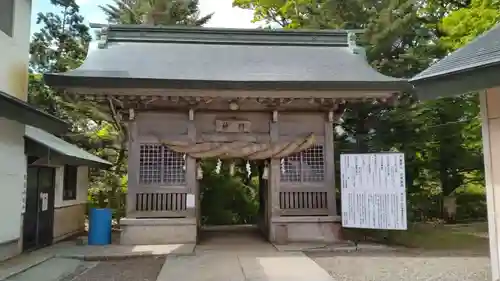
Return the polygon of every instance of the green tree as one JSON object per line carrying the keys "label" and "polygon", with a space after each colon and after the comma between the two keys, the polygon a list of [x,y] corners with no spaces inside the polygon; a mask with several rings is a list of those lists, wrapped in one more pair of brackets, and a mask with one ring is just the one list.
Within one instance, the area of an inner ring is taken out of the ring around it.
{"label": "green tree", "polygon": [[[439,174],[443,196],[453,196],[458,188],[462,185],[470,183],[482,183],[484,179],[484,173],[482,159],[482,147],[479,114],[479,102],[476,94],[467,94],[457,98],[449,98],[436,101],[429,106],[429,111],[445,124],[446,128],[440,130],[434,134],[438,141],[438,147],[433,149],[438,157]],[[442,33],[439,44],[449,52],[456,50],[490,29],[500,21],[500,5],[499,1],[481,0],[473,0],[467,4],[449,13],[442,18],[438,25]]]}
{"label": "green tree", "polygon": [[444,34],[440,41],[443,46],[448,50],[455,50],[461,47],[473,39],[491,28],[500,21],[500,2],[492,0],[472,0],[470,5],[461,8],[451,13],[442,19],[440,26]]}
{"label": "green tree", "polygon": [[109,109],[110,105],[106,106],[80,100],[61,93],[45,85],[42,78],[43,73],[58,72],[66,72],[78,67],[86,57],[88,46],[91,39],[88,27],[83,23],[84,19],[79,12],[79,7],[74,0],[51,0],[52,5],[60,12],[39,13],[37,17],[37,24],[42,24],[41,29],[33,34],[30,49],[30,57],[29,102],[49,113],[64,119],[72,125],[72,131],[67,135],[63,137],[85,149],[108,160],[115,165],[109,170],[97,170],[93,172],[92,186],[102,190],[107,190],[111,196],[106,200],[111,207],[116,206],[115,194],[122,189],[125,176],[126,151],[124,143],[126,143],[126,129],[118,120],[114,111]]}
{"label": "green tree", "polygon": [[75,112],[73,104],[67,100],[64,96],[58,94],[43,83],[42,74],[49,72],[64,72],[76,68],[82,63],[86,56],[88,46],[91,40],[88,27],[83,22],[83,18],[79,13],[79,6],[72,0],[52,0],[51,3],[60,9],[60,13],[38,13],[36,23],[42,25],[41,29],[33,34],[30,45],[30,55],[29,70],[30,72],[28,100],[47,112],[69,121],[72,124],[76,124],[80,118],[79,113]]}
{"label": "green tree", "polygon": [[[374,68],[387,75],[397,77],[411,77],[428,67],[430,63],[443,57],[450,51],[489,28],[497,19],[498,8],[494,1],[468,0],[453,0],[409,1],[387,0],[378,1],[360,0],[347,1],[329,0],[234,0],[234,6],[254,10],[254,21],[273,27],[319,29],[361,29],[359,41],[367,50],[367,59]],[[465,95],[459,97],[426,102],[420,102],[408,92],[398,97],[396,106],[373,103],[350,104],[344,114],[336,140],[336,152],[369,151],[401,151],[405,153],[407,166],[407,184],[410,198],[421,198],[425,201],[431,201],[432,190],[438,190],[441,200],[468,182],[472,174],[475,181],[481,179],[480,142],[480,135],[477,116],[478,112],[477,96]],[[415,200],[415,208],[428,209]]]}
{"label": "green tree", "polygon": [[198,0],[117,0],[113,0],[114,4],[99,5],[100,9],[105,13],[110,23],[131,24],[175,25],[187,25],[200,26],[205,24],[212,18],[213,14],[209,14],[204,16],[200,15]]}

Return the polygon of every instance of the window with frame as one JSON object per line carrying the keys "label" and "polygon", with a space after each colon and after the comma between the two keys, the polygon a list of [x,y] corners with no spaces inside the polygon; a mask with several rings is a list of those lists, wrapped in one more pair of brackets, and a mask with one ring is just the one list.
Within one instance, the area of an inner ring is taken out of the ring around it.
{"label": "window with frame", "polygon": [[320,182],[324,181],[325,170],[324,157],[324,149],[322,145],[316,145],[306,150],[301,152],[281,159],[281,182]]}
{"label": "window with frame", "polygon": [[15,0],[0,0],[0,31],[11,37],[13,36],[14,22],[14,12],[15,12],[14,8]]}
{"label": "window with frame", "polygon": [[149,185],[181,185],[185,184],[185,154],[176,152],[161,144],[141,144],[139,158],[140,158],[139,169],[139,183]]}
{"label": "window with frame", "polygon": [[63,200],[67,201],[68,200],[76,200],[77,198],[77,186],[78,166],[66,165],[64,167],[63,193]]}

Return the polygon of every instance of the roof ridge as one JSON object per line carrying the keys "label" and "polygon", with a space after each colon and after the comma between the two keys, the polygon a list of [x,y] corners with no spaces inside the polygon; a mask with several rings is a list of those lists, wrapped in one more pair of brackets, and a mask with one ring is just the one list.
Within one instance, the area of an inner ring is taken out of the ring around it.
{"label": "roof ridge", "polygon": [[350,42],[350,35],[360,31],[342,30],[282,30],[260,29],[213,28],[180,26],[161,26],[139,25],[106,25],[90,24],[94,28],[101,27],[101,38],[100,47],[103,48],[110,42],[143,42],[166,43],[188,43],[238,45],[272,45],[295,46],[316,46],[349,47],[353,45]]}

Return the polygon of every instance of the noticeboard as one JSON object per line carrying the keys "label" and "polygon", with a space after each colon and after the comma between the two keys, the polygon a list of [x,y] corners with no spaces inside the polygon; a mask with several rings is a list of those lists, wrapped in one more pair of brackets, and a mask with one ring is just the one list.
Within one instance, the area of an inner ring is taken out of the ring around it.
{"label": "noticeboard", "polygon": [[352,228],[401,230],[407,230],[407,218],[405,169],[404,154],[400,153],[368,153],[364,154],[341,154],[340,160],[341,172],[341,188],[342,222],[343,227]]}

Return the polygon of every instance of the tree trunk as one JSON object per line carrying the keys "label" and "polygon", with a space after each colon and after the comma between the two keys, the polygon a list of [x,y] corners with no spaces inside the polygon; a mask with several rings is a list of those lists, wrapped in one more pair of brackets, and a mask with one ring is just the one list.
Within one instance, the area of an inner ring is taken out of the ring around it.
{"label": "tree trunk", "polygon": [[444,197],[443,204],[444,202],[445,219],[447,223],[455,223],[456,221],[456,212],[457,208],[456,197],[453,195],[449,195]]}

